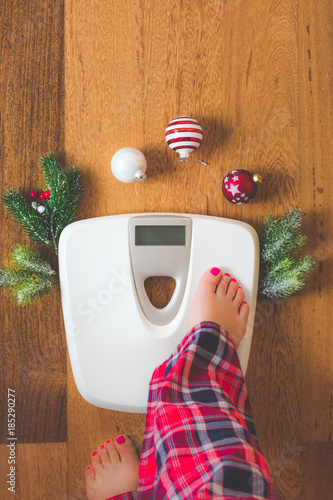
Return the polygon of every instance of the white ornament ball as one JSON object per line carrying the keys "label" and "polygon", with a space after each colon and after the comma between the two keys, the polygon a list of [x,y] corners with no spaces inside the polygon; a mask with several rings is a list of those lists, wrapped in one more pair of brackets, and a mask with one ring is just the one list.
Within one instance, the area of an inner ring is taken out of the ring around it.
{"label": "white ornament ball", "polygon": [[130,147],[126,147],[117,151],[112,158],[111,163],[111,168],[112,172],[117,179],[122,182],[127,183],[131,183],[137,181],[145,181],[146,177],[147,163],[145,157],[142,152],[135,148]]}
{"label": "white ornament ball", "polygon": [[45,211],[46,210],[44,206],[43,205],[39,205],[41,206],[38,206],[37,211],[41,214],[43,214]]}

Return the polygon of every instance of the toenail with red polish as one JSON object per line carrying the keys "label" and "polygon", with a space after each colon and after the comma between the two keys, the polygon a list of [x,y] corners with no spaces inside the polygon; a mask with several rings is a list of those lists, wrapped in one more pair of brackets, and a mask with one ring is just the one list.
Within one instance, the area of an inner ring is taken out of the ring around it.
{"label": "toenail with red polish", "polygon": [[87,466],[87,469],[90,469],[90,466]]}
{"label": "toenail with red polish", "polygon": [[230,276],[230,274],[226,273],[225,272],[225,276],[231,277]]}
{"label": "toenail with red polish", "polygon": [[232,282],[236,282],[236,278],[235,280],[233,277]]}
{"label": "toenail with red polish", "polygon": [[215,267],[213,267],[210,272],[212,275],[216,276],[220,273],[220,269],[219,269]]}
{"label": "toenail with red polish", "polygon": [[243,304],[247,304],[247,302],[245,301],[243,301]]}
{"label": "toenail with red polish", "polygon": [[117,443],[120,444],[124,444],[126,440],[125,439],[123,436],[118,436],[120,437],[116,438]]}
{"label": "toenail with red polish", "polygon": [[104,444],[100,445],[100,449],[104,449],[104,445],[102,445]]}
{"label": "toenail with red polish", "polygon": [[109,444],[110,442],[110,440],[107,440],[106,443]]}
{"label": "toenail with red polish", "polygon": [[96,456],[97,455],[97,451],[94,451],[92,454],[92,456]]}
{"label": "toenail with red polish", "polygon": [[239,289],[242,289],[241,285],[240,287],[239,285]]}

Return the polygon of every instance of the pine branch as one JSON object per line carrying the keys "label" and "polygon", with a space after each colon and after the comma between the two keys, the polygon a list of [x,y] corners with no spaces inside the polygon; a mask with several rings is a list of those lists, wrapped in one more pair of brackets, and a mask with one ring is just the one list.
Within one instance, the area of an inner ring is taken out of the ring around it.
{"label": "pine branch", "polygon": [[83,192],[82,179],[80,170],[74,167],[73,169],[66,171],[66,179],[59,188],[56,197],[51,196],[49,203],[51,210],[52,210],[51,221],[55,228],[55,237],[57,239],[63,229],[74,220],[76,215]]}
{"label": "pine branch", "polygon": [[42,258],[37,250],[34,250],[22,245],[17,244],[12,251],[12,258],[11,263],[19,268],[28,270],[34,273],[39,274],[45,276],[52,276],[56,275],[56,271],[52,270],[50,262]]}
{"label": "pine branch", "polygon": [[9,266],[8,267],[0,269],[0,286],[3,286],[5,288],[9,288],[14,287],[29,280],[31,276],[30,272],[26,272],[21,269],[17,269],[13,267]]}
{"label": "pine branch", "polygon": [[273,299],[277,299],[289,296],[304,288],[305,284],[305,280],[316,266],[314,259],[310,256],[300,258],[296,261],[287,257],[270,266],[264,276],[261,278],[259,286],[259,298],[265,297]]}
{"label": "pine branch", "polygon": [[[29,237],[36,243],[42,243],[51,246],[57,255],[57,239],[64,228],[74,220],[76,215],[83,192],[81,173],[78,168],[62,168],[54,153],[49,153],[45,156],[40,158],[41,167],[49,190],[47,201],[33,202],[30,207],[18,190],[10,189],[2,194],[2,200],[6,207],[10,211]],[[55,282],[53,278],[57,275],[51,268],[51,264],[40,256],[39,252],[17,244],[12,252],[11,265],[0,270],[0,286],[10,287],[19,305],[25,305],[47,294]],[[45,210],[41,210],[40,206],[44,206]]]}
{"label": "pine branch", "polygon": [[50,292],[53,284],[47,278],[43,276],[39,276],[38,278],[29,282],[22,283],[17,286],[13,290],[14,295],[16,296],[17,304],[22,306],[27,305],[41,298]]}
{"label": "pine branch", "polygon": [[58,161],[53,153],[50,153],[46,156],[40,159],[47,185],[51,192],[51,196],[48,202],[48,210],[50,213],[50,221],[52,229],[52,233],[53,241],[57,239],[64,228],[74,220],[83,194],[82,179],[81,171],[75,167],[62,170]]}
{"label": "pine branch", "polygon": [[41,166],[46,182],[48,189],[53,193],[57,192],[58,188],[61,183],[65,181],[65,175],[56,156],[53,152],[49,152],[46,156],[40,158],[40,162]]}
{"label": "pine branch", "polygon": [[21,268],[17,269],[9,266],[0,270],[0,284],[6,288],[11,288],[12,293],[16,298],[17,305],[27,305],[49,293],[52,287],[55,283],[54,281],[50,281],[45,275],[35,273],[28,269]]}
{"label": "pine branch", "polygon": [[262,263],[271,263],[294,253],[301,249],[306,241],[306,237],[301,234],[299,228],[306,213],[296,207],[290,210],[285,216],[279,218],[273,219],[272,215],[269,215],[264,222],[262,227],[260,236],[261,258]]}
{"label": "pine branch", "polygon": [[23,228],[25,233],[36,243],[49,245],[54,249],[54,244],[50,241],[48,231],[42,220],[26,202],[18,190],[14,190],[10,188],[2,194],[2,200],[5,206]]}
{"label": "pine branch", "polygon": [[42,297],[46,294],[50,292],[52,285],[56,283],[52,278],[57,274],[52,270],[49,262],[45,260],[40,256],[39,252],[20,245],[16,245],[12,252],[11,259],[12,266],[0,269],[0,285],[11,289],[15,297],[18,305],[26,305]]}

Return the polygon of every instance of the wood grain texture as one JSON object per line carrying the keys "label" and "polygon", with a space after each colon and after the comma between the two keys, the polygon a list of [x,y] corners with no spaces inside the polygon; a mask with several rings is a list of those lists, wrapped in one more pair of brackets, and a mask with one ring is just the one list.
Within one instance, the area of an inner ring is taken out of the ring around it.
{"label": "wood grain texture", "polygon": [[143,56],[143,12],[141,2],[136,0],[132,2],[118,0],[111,2],[100,2],[80,0],[79,2],[67,2],[65,8],[67,26],[65,40],[66,102],[66,116],[65,131],[66,155],[69,163],[79,165],[83,173],[85,196],[91,203],[83,204],[78,218],[84,218],[121,213],[145,211],[142,202],[136,197],[134,185],[126,185],[118,181],[111,173],[110,163],[113,155],[120,148],[130,146],[142,149],[144,145]]}
{"label": "wood grain texture", "polygon": [[326,443],[321,442],[315,443],[305,443],[304,449],[301,453],[303,464],[303,489],[299,498],[303,500],[312,500],[318,498],[329,499],[333,498],[333,482],[332,478],[333,462],[333,446],[332,442]]}
{"label": "wood grain texture", "polygon": [[[29,199],[30,190],[44,187],[38,158],[50,150],[62,153],[64,145],[64,124],[63,33],[63,2],[43,2],[36,0],[31,2],[2,2],[0,7],[1,39],[1,76],[0,107],[1,117],[0,178],[1,192],[11,187],[19,190]],[[17,435],[20,442],[42,442],[67,441],[66,418],[66,360],[65,341],[61,320],[59,286],[57,291],[34,305],[23,307],[16,306],[8,290],[2,290],[0,296],[2,362],[1,394],[6,395],[8,387],[16,390],[17,404]],[[12,246],[17,243],[34,246],[1,202],[0,209],[1,227],[0,234],[1,256],[1,267],[8,265]],[[47,247],[39,246],[42,255],[52,260],[53,269],[57,264],[57,259]],[[7,431],[6,421],[2,419],[0,428],[1,442],[5,442]],[[5,414],[6,397],[0,397],[1,415]]]}
{"label": "wood grain texture", "polygon": [[214,4],[220,4],[220,11],[223,22],[223,28],[220,34],[223,48],[221,55],[223,62],[222,108],[224,124],[228,126],[281,127],[298,125],[297,60],[297,0],[268,1],[262,0],[225,0]]}
{"label": "wood grain texture", "polygon": [[333,423],[333,370],[332,355],[333,349],[332,292],[333,272],[332,260],[333,252],[333,227],[332,196],[333,176],[332,172],[333,152],[332,144],[333,130],[333,81],[332,77],[333,57],[333,6],[329,0],[321,2],[320,9],[315,1],[306,2],[302,0],[299,4],[299,78],[300,100],[299,152],[302,175],[300,186],[302,193],[302,205],[310,214],[306,227],[307,232],[311,237],[306,249],[313,253],[318,263],[318,269],[310,281],[311,291],[301,304],[302,350],[303,369],[302,374],[303,386],[302,390],[303,410],[303,440],[308,441],[332,441]]}
{"label": "wood grain texture", "polygon": [[7,476],[10,467],[7,463],[8,453],[8,449],[6,445],[0,445],[0,452],[1,470],[0,474],[1,488],[1,498],[4,500],[9,500],[13,498],[24,499],[44,500],[46,498],[52,500],[67,500],[67,447],[66,443],[60,443],[17,444],[16,449],[15,480],[15,493],[7,489],[11,486],[6,482],[10,480]]}

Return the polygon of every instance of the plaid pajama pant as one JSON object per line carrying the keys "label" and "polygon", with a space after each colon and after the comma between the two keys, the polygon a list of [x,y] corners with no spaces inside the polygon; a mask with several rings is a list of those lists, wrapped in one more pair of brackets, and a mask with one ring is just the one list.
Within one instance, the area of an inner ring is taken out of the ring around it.
{"label": "plaid pajama pant", "polygon": [[154,371],[150,384],[148,409],[144,439],[140,462],[138,491],[111,497],[115,500],[219,499],[277,499],[267,463],[258,445],[249,399],[234,342],[227,332],[215,323],[204,322],[191,329],[171,357]]}

